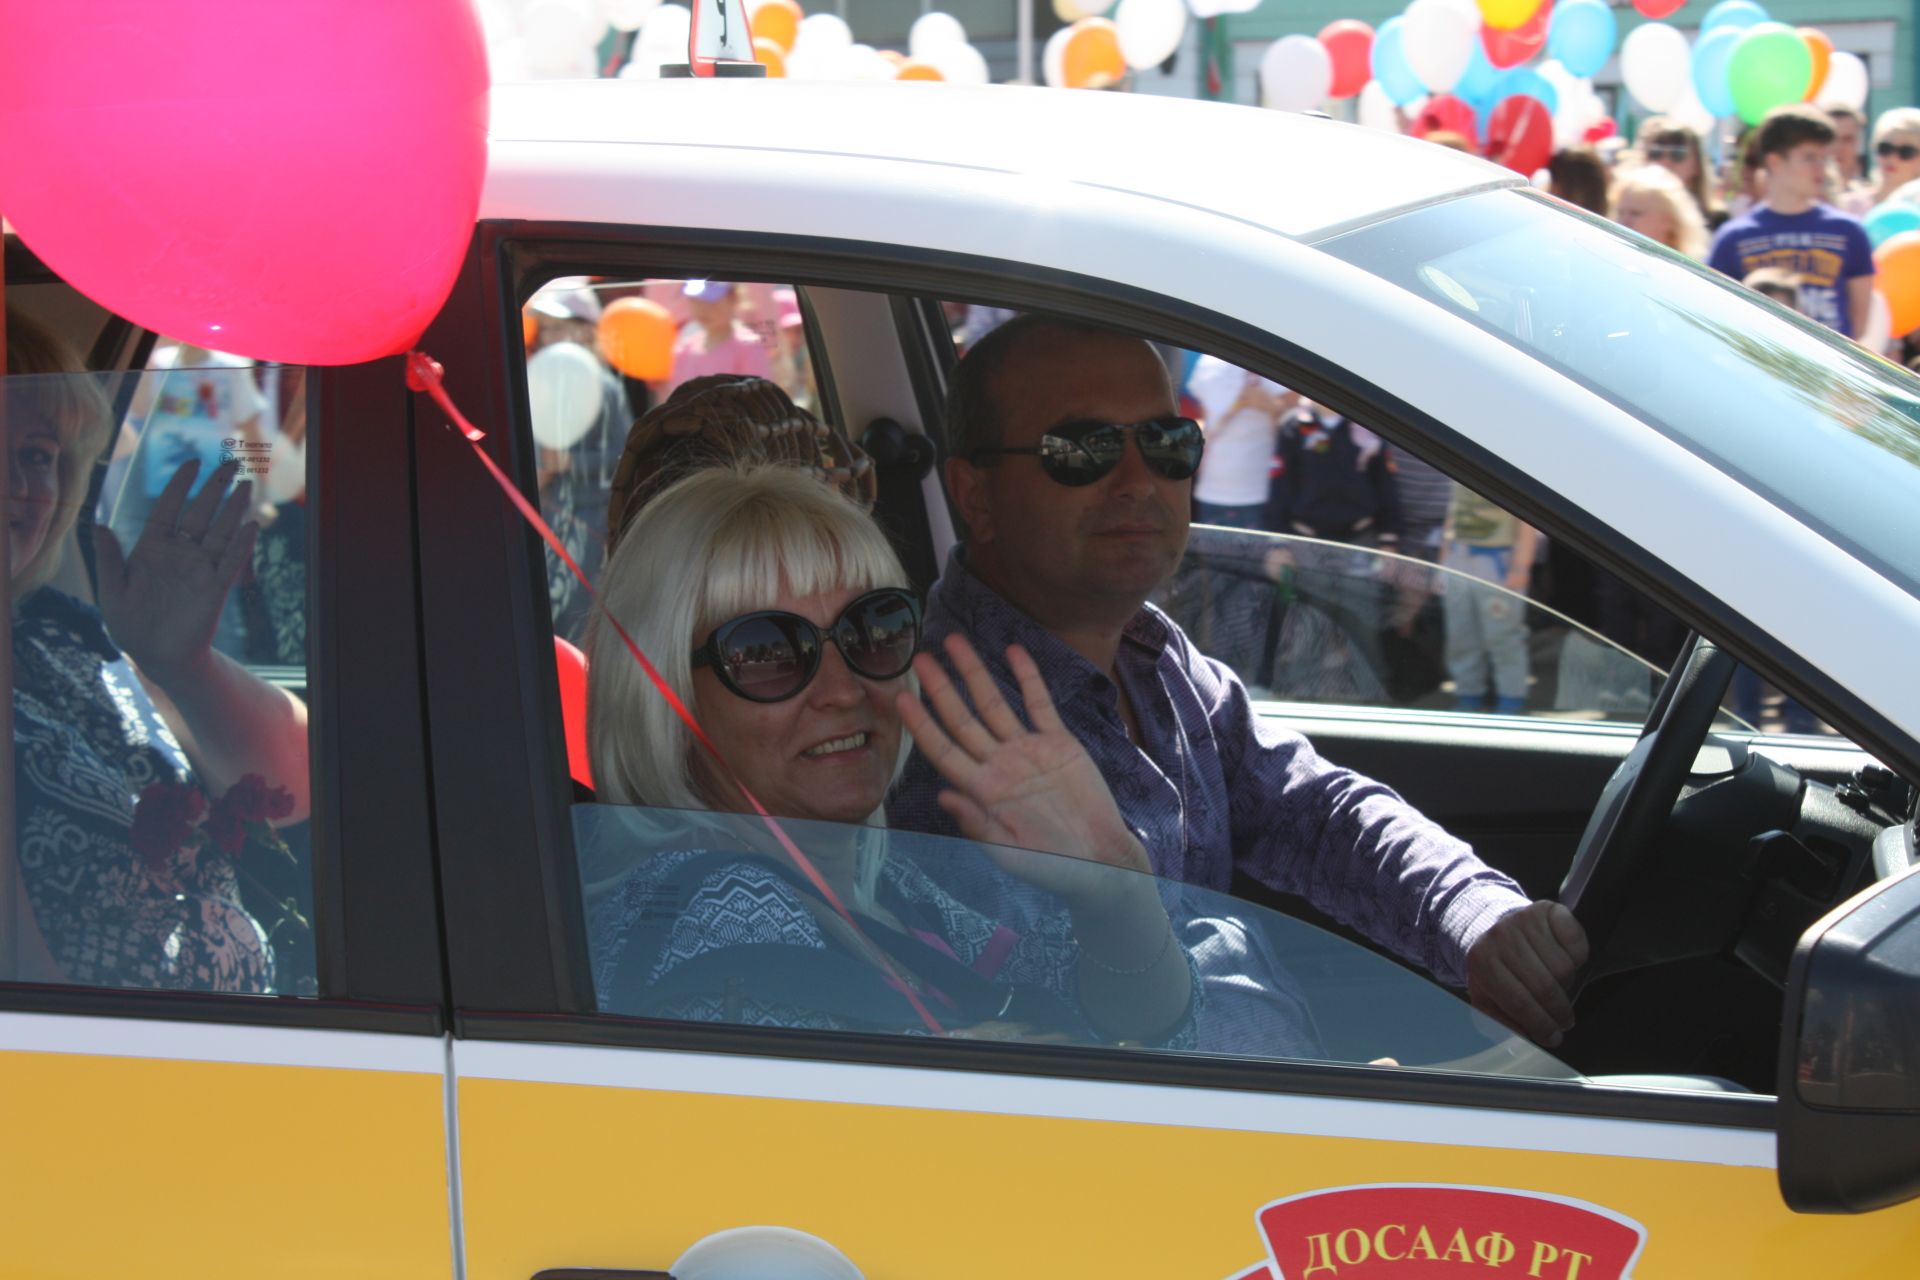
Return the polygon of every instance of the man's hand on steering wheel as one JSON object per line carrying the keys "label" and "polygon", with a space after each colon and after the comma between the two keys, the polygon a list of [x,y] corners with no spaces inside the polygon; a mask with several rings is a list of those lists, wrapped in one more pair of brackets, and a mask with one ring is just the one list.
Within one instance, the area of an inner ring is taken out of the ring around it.
{"label": "man's hand on steering wheel", "polygon": [[1475,942],[1465,958],[1470,1004],[1549,1049],[1558,1045],[1574,1021],[1571,996],[1576,975],[1590,958],[1585,930],[1565,906],[1543,899],[1502,917]]}

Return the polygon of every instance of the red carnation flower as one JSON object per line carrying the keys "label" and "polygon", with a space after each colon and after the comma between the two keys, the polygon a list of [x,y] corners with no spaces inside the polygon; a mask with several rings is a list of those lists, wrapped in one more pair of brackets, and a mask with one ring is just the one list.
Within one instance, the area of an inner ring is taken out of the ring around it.
{"label": "red carnation flower", "polygon": [[156,782],[147,786],[136,801],[129,836],[130,844],[136,853],[151,870],[159,872],[167,869],[188,839],[195,825],[206,812],[206,799],[198,788],[188,783]]}
{"label": "red carnation flower", "polygon": [[219,851],[230,856],[238,855],[246,844],[251,826],[289,817],[294,807],[293,797],[285,788],[269,786],[261,775],[249,774],[238,781],[214,803],[205,825],[206,834]]}

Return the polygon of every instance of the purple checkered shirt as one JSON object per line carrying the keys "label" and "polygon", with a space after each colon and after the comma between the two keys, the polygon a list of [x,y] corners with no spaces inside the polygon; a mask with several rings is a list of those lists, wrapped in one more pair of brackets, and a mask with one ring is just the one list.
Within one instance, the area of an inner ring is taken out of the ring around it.
{"label": "purple checkered shirt", "polygon": [[[1147,848],[1157,875],[1227,893],[1236,867],[1274,889],[1295,895],[1451,985],[1464,986],[1466,952],[1495,921],[1529,902],[1517,885],[1383,785],[1322,759],[1304,737],[1256,715],[1243,684],[1227,667],[1199,653],[1184,632],[1156,607],[1146,604],[1125,629],[1114,669],[1133,707],[1144,743],[1137,747],[1126,734],[1115,681],[968,572],[957,547],[931,596],[926,621],[928,646],[957,631],[969,638],[1013,706],[1020,702],[1004,651],[1017,641],[1034,657],[1062,717],[1107,777],[1122,816]],[[911,831],[958,834],[936,797],[944,783],[916,750],[888,803],[889,825]]]}

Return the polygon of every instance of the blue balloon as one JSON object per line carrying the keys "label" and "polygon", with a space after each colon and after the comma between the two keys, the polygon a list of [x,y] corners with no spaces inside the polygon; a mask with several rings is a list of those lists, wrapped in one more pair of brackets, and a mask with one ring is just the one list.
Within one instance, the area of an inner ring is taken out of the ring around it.
{"label": "blue balloon", "polygon": [[1701,37],[1724,26],[1740,30],[1770,20],[1767,10],[1753,0],[1722,0],[1709,10],[1702,20],[1699,30]]}
{"label": "blue balloon", "polygon": [[1885,241],[1904,232],[1920,230],[1920,207],[1897,201],[1888,201],[1875,206],[1864,218],[1865,227],[1874,248],[1880,247]]}
{"label": "blue balloon", "polygon": [[1373,77],[1396,106],[1406,106],[1428,95],[1425,86],[1413,71],[1404,54],[1404,34],[1402,18],[1394,17],[1377,27],[1371,53],[1371,69]]}
{"label": "blue balloon", "polygon": [[1745,27],[1724,26],[1702,36],[1694,46],[1691,64],[1694,86],[1701,103],[1716,117],[1734,114],[1735,106],[1728,78],[1728,67],[1734,48],[1745,33]]}
{"label": "blue balloon", "polygon": [[1548,55],[1560,62],[1573,76],[1586,77],[1596,74],[1604,65],[1613,52],[1618,34],[1617,22],[1610,7],[1602,0],[1561,0],[1552,11],[1548,33]]}
{"label": "blue balloon", "polygon": [[1557,113],[1559,104],[1557,88],[1535,69],[1525,66],[1510,69],[1501,75],[1496,91],[1495,102],[1516,94],[1531,96],[1541,101],[1550,115]]}
{"label": "blue balloon", "polygon": [[1464,101],[1477,107],[1484,103],[1490,104],[1497,99],[1495,91],[1503,73],[1487,58],[1483,42],[1476,38],[1473,44],[1469,63],[1451,92]]}

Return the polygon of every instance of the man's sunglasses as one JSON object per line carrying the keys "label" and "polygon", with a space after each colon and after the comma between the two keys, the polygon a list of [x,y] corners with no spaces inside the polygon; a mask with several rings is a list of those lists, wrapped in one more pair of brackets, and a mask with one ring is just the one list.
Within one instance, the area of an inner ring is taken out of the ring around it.
{"label": "man's sunglasses", "polygon": [[1148,468],[1168,480],[1187,480],[1197,472],[1204,448],[1204,435],[1198,422],[1190,418],[1169,414],[1132,425],[1092,421],[1071,422],[1050,429],[1033,448],[978,448],[969,455],[969,460],[1002,455],[1036,455],[1049,478],[1065,486],[1076,487],[1094,483],[1115,470],[1125,453],[1128,432],[1132,432]]}
{"label": "man's sunglasses", "polygon": [[768,610],[745,614],[719,625],[692,654],[693,667],[710,666],[723,685],[742,698],[761,703],[781,702],[802,692],[818,673],[826,640],[835,645],[851,671],[869,680],[882,681],[899,677],[909,669],[920,640],[921,608],[913,594],[902,588],[881,588],[856,597],[825,630],[806,618],[789,612]]}
{"label": "man's sunglasses", "polygon": [[1691,153],[1685,143],[1668,145],[1656,144],[1645,147],[1645,157],[1652,162],[1666,162],[1677,163],[1685,161]]}
{"label": "man's sunglasses", "polygon": [[1903,161],[1910,162],[1920,157],[1920,146],[1912,144],[1905,144],[1883,141],[1875,147],[1876,155],[1883,159],[1896,156]]}

